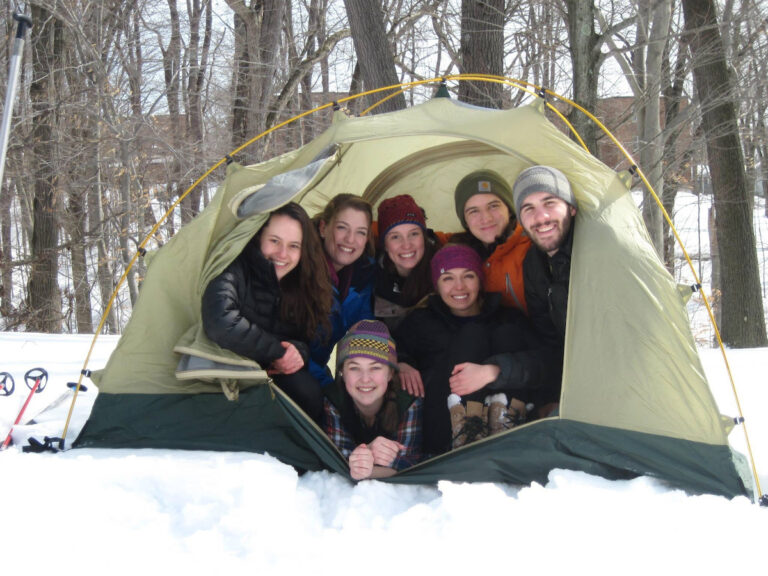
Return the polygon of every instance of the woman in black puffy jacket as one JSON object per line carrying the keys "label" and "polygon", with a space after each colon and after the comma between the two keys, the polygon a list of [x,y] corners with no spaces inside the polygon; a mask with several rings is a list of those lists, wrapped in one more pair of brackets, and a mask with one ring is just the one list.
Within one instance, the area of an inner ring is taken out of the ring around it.
{"label": "woman in black puffy jacket", "polygon": [[277,385],[282,389],[310,416],[318,421],[322,410],[322,395],[318,384],[308,371],[309,353],[308,343],[328,320],[331,304],[331,285],[320,239],[306,212],[297,204],[292,202],[270,213],[269,219],[235,260],[206,287],[202,301],[202,320],[206,335],[220,346],[252,359],[268,371]]}

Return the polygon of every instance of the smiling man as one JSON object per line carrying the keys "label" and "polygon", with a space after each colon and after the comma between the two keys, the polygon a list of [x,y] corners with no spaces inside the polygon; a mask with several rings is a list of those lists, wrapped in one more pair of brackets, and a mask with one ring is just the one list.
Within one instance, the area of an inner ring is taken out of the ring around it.
{"label": "smiling man", "polygon": [[529,315],[537,330],[545,336],[555,336],[561,346],[564,342],[574,223],[574,218],[577,212],[577,204],[569,182],[563,173],[554,168],[546,166],[533,166],[522,171],[514,184],[513,196],[520,223],[534,245],[526,256],[523,265],[523,272],[526,300],[528,304]]}
{"label": "smiling man", "polygon": [[514,215],[511,188],[501,175],[491,170],[482,169],[468,174],[458,184],[454,193],[456,214],[466,231],[452,238],[453,242],[468,244],[484,258],[485,290],[502,294],[504,306],[517,308],[525,312],[526,306],[522,270],[522,263],[531,244]]}

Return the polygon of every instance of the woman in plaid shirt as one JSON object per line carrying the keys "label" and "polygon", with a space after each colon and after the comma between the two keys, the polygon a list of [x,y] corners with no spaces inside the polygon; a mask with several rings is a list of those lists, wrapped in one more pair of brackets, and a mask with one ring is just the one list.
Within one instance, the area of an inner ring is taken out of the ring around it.
{"label": "woman in plaid shirt", "polygon": [[385,324],[375,320],[362,320],[351,327],[339,343],[337,350],[337,376],[334,385],[327,387],[324,402],[324,430],[349,462],[351,477],[356,480],[389,476],[419,461],[421,454],[421,399],[415,398],[403,391],[396,381],[397,359],[395,345]]}

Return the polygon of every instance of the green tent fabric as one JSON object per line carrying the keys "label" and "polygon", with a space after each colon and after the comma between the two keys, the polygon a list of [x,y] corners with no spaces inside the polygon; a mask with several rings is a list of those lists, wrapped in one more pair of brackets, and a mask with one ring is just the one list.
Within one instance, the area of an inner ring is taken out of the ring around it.
{"label": "green tent fabric", "polygon": [[224,183],[206,209],[151,258],[139,300],[114,353],[104,369],[93,374],[100,391],[91,415],[74,446],[186,448],[267,452],[305,471],[327,468],[346,475],[346,462],[333,445],[267,377],[260,366],[208,342],[200,327],[200,299],[207,282],[221,272],[265,221],[267,212],[293,199],[314,215],[338,192],[359,194],[375,205],[387,197],[409,192],[425,208],[431,228],[450,232],[461,229],[453,208],[453,189],[464,174],[479,168],[493,168],[512,182],[521,170],[536,163],[557,167],[568,176],[579,204],[574,242],[560,413],[419,464],[388,479],[395,482],[433,482],[439,479],[476,481],[543,482],[554,467],[582,470],[613,479],[649,474],[692,492],[752,496],[754,488],[743,456],[728,447],[729,419],[720,415],[700,363],[680,292],[653,249],[640,214],[627,190],[628,175],[616,173],[571,141],[546,119],[541,100],[517,109],[492,110],[469,106],[443,97],[402,111],[353,119],[338,112],[331,127],[304,147],[254,166],[229,165]]}

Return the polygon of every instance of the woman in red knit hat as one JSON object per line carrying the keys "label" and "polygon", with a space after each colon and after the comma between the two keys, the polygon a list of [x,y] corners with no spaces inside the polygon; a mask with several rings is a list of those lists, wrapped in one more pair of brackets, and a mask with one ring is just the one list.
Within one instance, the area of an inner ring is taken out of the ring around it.
{"label": "woman in red knit hat", "polygon": [[375,293],[375,316],[386,324],[392,331],[404,316],[408,308],[412,307],[432,291],[430,272],[430,260],[439,247],[438,239],[426,226],[426,217],[424,211],[410,195],[399,195],[383,201],[378,208],[379,253],[377,259],[378,266]]}
{"label": "woman in red knit hat", "polygon": [[[376,318],[384,322],[390,330],[394,330],[410,309],[433,291],[430,267],[431,260],[441,244],[433,232],[427,228],[425,212],[410,195],[404,194],[383,200],[378,208],[379,249],[375,293],[374,311]],[[406,364],[401,366],[401,381],[404,389],[416,396],[423,396],[423,386],[419,373]]]}

